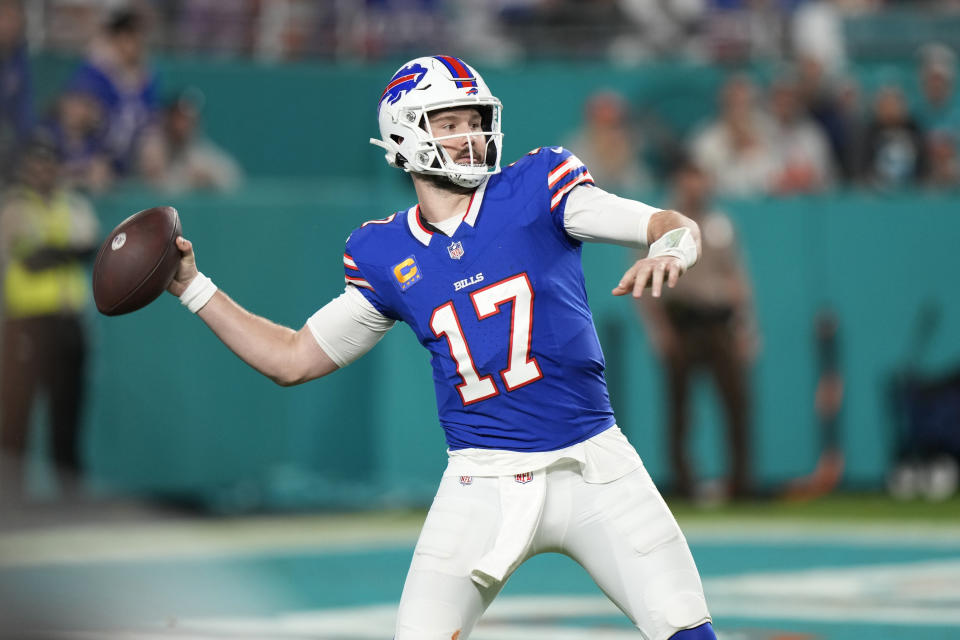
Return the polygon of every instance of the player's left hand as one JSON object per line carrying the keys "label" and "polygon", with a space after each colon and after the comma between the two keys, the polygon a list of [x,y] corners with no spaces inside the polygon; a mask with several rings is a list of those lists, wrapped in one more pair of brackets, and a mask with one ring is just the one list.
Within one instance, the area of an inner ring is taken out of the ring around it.
{"label": "player's left hand", "polygon": [[684,269],[680,260],[673,256],[659,256],[652,258],[644,258],[639,260],[625,272],[619,283],[612,291],[613,295],[618,296],[630,293],[636,298],[640,298],[644,289],[650,284],[652,297],[660,297],[664,281],[670,289],[675,286]]}
{"label": "player's left hand", "polygon": [[188,240],[181,236],[176,237],[176,245],[181,254],[181,259],[173,279],[166,290],[178,297],[183,294],[187,287],[198,274],[195,255],[193,249],[192,243]]}

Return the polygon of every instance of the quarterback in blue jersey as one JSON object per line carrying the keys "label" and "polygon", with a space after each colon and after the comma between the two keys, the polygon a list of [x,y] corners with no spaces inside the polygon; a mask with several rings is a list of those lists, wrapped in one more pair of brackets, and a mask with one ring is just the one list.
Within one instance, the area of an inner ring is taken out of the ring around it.
{"label": "quarterback in blue jersey", "polygon": [[698,226],[685,216],[614,196],[597,187],[583,163],[560,146],[536,149],[507,167],[501,167],[501,105],[475,70],[457,57],[441,56],[417,58],[400,68],[388,83],[377,104],[381,137],[370,141],[386,150],[386,162],[411,174],[419,202],[384,218],[363,223],[345,242],[345,292],[318,310],[298,332],[246,312],[197,270],[191,243],[178,237],[182,260],[170,290],[243,360],[280,384],[293,385],[329,374],[366,353],[398,320],[407,324],[431,355],[439,416],[448,444],[448,463],[416,547],[398,608],[396,640],[465,640],[512,572],[529,557],[552,550],[576,559],[648,640],[715,640],[698,573],[684,537],[633,448],[616,425],[603,376],[604,360],[587,300],[580,257],[582,242],[609,242],[650,250],[622,276],[612,294],[641,296],[648,283],[655,297],[697,261],[700,249]]}
{"label": "quarterback in blue jersey", "polygon": [[[563,192],[591,181],[586,169],[568,150],[538,149],[477,187],[457,229],[450,237],[428,228],[416,206],[393,216],[389,223],[365,225],[353,233],[345,246],[346,277],[382,315],[406,322],[431,354],[439,413],[450,449],[478,448],[523,451],[549,451],[570,446],[603,432],[615,423],[603,376],[603,358],[587,302],[580,259],[580,242],[565,234],[559,212]],[[551,214],[551,199],[558,200]]]}

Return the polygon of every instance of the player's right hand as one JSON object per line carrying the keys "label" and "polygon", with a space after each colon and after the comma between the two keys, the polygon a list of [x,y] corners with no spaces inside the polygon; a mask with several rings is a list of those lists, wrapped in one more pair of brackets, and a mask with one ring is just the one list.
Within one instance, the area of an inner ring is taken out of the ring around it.
{"label": "player's right hand", "polygon": [[612,291],[613,295],[618,296],[630,293],[636,298],[641,298],[644,289],[649,285],[653,297],[659,297],[664,284],[671,288],[675,286],[683,270],[682,262],[677,258],[669,255],[665,255],[652,258],[648,257],[637,261],[623,276],[617,286]]}
{"label": "player's right hand", "polygon": [[167,289],[168,292],[178,297],[183,294],[190,282],[195,278],[198,273],[192,243],[179,235],[176,240],[176,244],[181,253],[181,258],[176,272],[173,279]]}

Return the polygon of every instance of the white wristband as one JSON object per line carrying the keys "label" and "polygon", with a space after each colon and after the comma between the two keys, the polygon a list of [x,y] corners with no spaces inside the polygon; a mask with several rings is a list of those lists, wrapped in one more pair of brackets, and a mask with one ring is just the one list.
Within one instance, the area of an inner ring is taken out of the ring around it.
{"label": "white wristband", "polygon": [[690,230],[684,226],[667,232],[651,245],[647,257],[672,256],[680,260],[684,270],[690,269],[696,262],[698,257],[696,243]]}
{"label": "white wristband", "polygon": [[205,306],[216,292],[218,288],[212,281],[202,273],[197,274],[180,297],[181,304],[187,307],[192,313],[196,313]]}

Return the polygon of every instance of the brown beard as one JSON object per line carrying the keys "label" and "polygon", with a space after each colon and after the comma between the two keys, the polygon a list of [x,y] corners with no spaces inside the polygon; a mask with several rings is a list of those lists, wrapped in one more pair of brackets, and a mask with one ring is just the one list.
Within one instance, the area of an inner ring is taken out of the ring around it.
{"label": "brown beard", "polygon": [[416,173],[417,176],[426,182],[428,182],[433,186],[441,190],[460,195],[464,195],[469,194],[475,191],[477,187],[463,187],[452,182],[449,177],[443,175]]}

